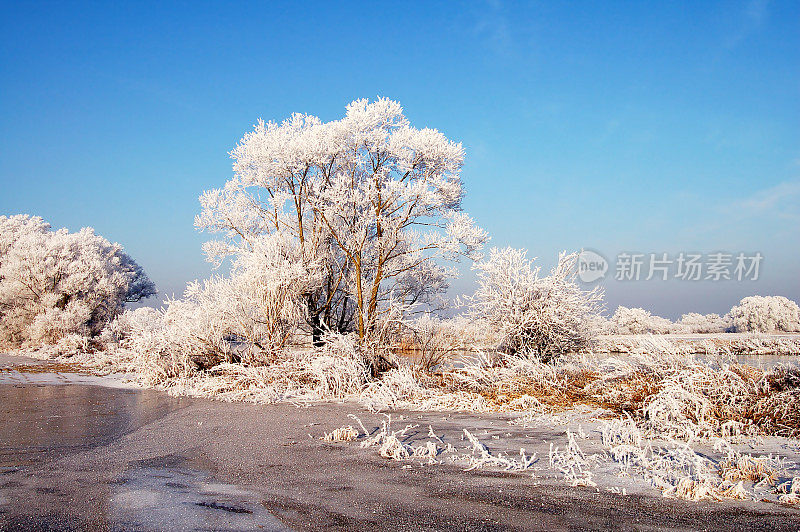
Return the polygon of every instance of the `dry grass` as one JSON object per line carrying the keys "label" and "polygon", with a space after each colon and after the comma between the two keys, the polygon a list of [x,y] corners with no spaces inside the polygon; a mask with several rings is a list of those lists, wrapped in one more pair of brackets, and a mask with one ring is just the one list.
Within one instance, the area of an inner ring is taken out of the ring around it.
{"label": "dry grass", "polygon": [[719,464],[719,474],[725,480],[731,482],[736,482],[745,480],[756,484],[765,483],[771,486],[774,485],[778,478],[778,468],[771,457],[754,457],[750,455],[730,452],[726,458]]}
{"label": "dry grass", "polygon": [[715,367],[655,345],[650,350],[621,359],[580,356],[564,357],[552,365],[506,355],[496,366],[468,366],[433,375],[407,371],[404,375],[387,375],[382,382],[372,384],[372,398],[382,395],[389,398],[385,407],[431,408],[436,398],[456,409],[470,411],[524,411],[534,409],[551,412],[563,411],[579,406],[603,409],[610,416],[627,415],[641,423],[652,432],[688,441],[711,437],[759,434],[797,437],[800,431],[800,373],[785,368],[767,372],[748,366],[730,363]]}
{"label": "dry grass", "polygon": [[327,442],[346,442],[355,440],[358,436],[358,431],[351,425],[347,426],[344,426],[324,435],[323,440]]}
{"label": "dry grass", "polygon": [[13,372],[37,374],[48,373],[68,373],[89,375],[93,373],[91,369],[82,365],[77,363],[61,362],[52,362],[43,364],[24,364],[7,367],[0,367],[0,373],[5,372]]}

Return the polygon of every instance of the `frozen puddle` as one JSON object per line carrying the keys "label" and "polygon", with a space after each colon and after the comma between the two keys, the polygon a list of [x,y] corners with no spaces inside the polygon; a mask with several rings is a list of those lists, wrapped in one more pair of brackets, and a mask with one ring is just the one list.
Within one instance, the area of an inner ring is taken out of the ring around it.
{"label": "frozen puddle", "polygon": [[182,468],[160,468],[138,467],[127,471],[117,483],[109,498],[109,515],[114,523],[125,529],[150,530],[288,530],[282,523],[265,509],[258,494],[232,485],[216,482],[203,472]]}

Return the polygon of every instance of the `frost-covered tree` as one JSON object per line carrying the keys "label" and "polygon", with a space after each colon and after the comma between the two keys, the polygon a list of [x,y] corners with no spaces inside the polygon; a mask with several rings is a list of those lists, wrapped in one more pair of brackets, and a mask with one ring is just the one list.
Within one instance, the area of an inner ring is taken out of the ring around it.
{"label": "frost-covered tree", "polygon": [[548,276],[539,277],[540,267],[534,267],[525,250],[509,248],[501,249],[491,249],[490,258],[475,265],[478,275],[479,288],[470,299],[470,313],[473,317],[485,320],[500,331],[502,349],[511,353],[530,354],[547,361],[556,355],[580,350],[588,346],[598,333],[595,316],[600,312],[602,304],[602,294],[599,289],[585,290],[576,282],[577,268],[577,254],[561,254],[557,263]]}
{"label": "frost-covered tree", "polygon": [[698,333],[719,333],[724,332],[728,329],[729,325],[728,321],[717,314],[712,314],[704,315],[696,313],[683,314],[680,320],[676,323],[673,332]]}
{"label": "frost-covered tree", "polygon": [[296,240],[303,269],[314,263],[316,272],[322,274],[320,283],[307,283],[309,290],[301,296],[306,306],[306,317],[317,340],[323,329],[338,331],[355,330],[363,340],[387,312],[419,303],[431,303],[447,288],[447,281],[455,272],[435,260],[440,257],[452,259],[465,255],[474,258],[487,237],[460,208],[463,192],[460,176],[464,149],[436,130],[412,128],[397,102],[382,98],[372,102],[357,100],[347,106],[344,118],[324,123],[314,116],[296,114],[281,123],[259,122],[232,151],[234,176],[222,188],[206,191],[200,198],[202,210],[196,221],[197,228],[222,234],[223,239],[206,243],[204,248],[210,260],[218,262],[231,255],[248,252],[261,236],[280,233]]}
{"label": "frost-covered tree", "polygon": [[742,299],[739,304],[733,307],[729,314],[733,330],[737,332],[791,332],[800,331],[800,309],[796,303],[783,296],[750,296]]}
{"label": "frost-covered tree", "polygon": [[647,310],[640,308],[628,308],[620,305],[615,312],[611,319],[612,333],[617,334],[665,334],[669,333],[673,326],[672,322],[665,318],[653,315]]}
{"label": "frost-covered tree", "polygon": [[64,229],[52,232],[49,225],[40,218],[26,215],[0,216],[0,342],[14,346],[23,344],[38,345],[52,343],[70,334],[97,335],[108,322],[121,312],[125,303],[138,301],[156,293],[154,285],[141,268],[118,244],[110,242],[87,227],[73,234]]}

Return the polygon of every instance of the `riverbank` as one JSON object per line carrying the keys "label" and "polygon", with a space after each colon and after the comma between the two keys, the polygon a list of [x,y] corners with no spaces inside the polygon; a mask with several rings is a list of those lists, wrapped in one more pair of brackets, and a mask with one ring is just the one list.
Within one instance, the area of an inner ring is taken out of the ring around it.
{"label": "riverbank", "polygon": [[623,353],[633,353],[652,342],[653,338],[672,344],[677,351],[689,354],[705,355],[723,353],[738,357],[778,356],[789,357],[800,355],[800,333],[698,333],[694,334],[631,334],[627,335],[611,334],[600,335],[597,339],[596,352],[616,354]]}

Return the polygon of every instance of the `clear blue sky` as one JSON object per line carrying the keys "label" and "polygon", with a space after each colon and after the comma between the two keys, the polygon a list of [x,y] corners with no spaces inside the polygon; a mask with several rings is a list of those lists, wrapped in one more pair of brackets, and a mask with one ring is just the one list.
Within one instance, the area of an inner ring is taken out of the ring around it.
{"label": "clear blue sky", "polygon": [[[800,2],[645,2],[399,3],[155,2],[62,3],[4,2],[0,8],[0,213],[30,212],[71,230],[87,225],[125,246],[166,294],[181,291],[185,281],[209,274],[199,247],[205,237],[192,227],[199,193],[230,178],[229,151],[258,118],[280,120],[296,110],[335,120],[353,98],[385,96],[401,101],[413,125],[435,127],[466,146],[466,208],[493,236],[493,244],[526,247],[549,268],[560,249],[593,248],[613,260],[618,252],[759,251],[765,256],[759,282],[605,282],[609,305],[643,306],[671,318],[688,311],[723,312],[745,294],[781,294],[800,299]],[[455,285],[468,290],[469,278]]]}

